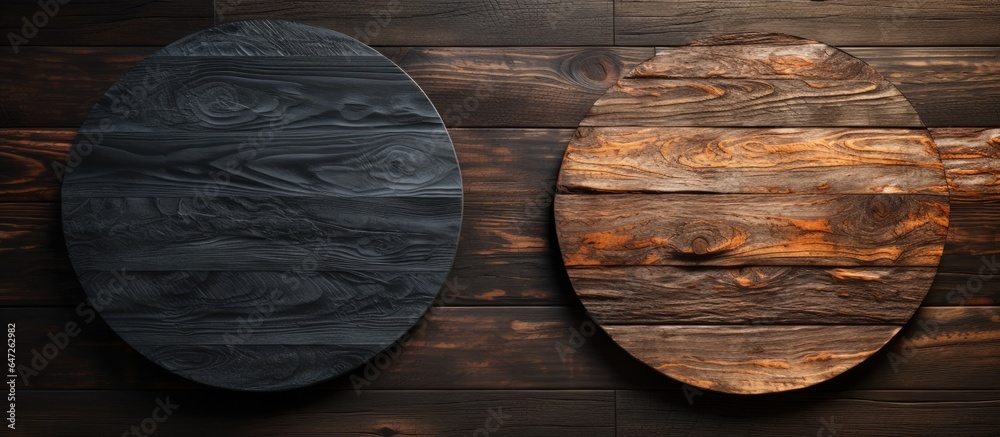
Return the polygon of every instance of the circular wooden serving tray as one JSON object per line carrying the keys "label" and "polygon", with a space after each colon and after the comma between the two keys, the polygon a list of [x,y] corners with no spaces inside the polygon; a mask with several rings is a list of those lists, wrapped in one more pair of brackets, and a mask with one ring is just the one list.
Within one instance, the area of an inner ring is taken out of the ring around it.
{"label": "circular wooden serving tray", "polygon": [[444,282],[455,254],[462,216],[461,176],[453,147],[438,113],[417,85],[392,62],[364,44],[336,32],[286,22],[262,20],[227,24],[192,35],[166,47],[131,70],[100,99],[76,138],[72,155],[81,157],[65,178],[62,195],[65,238],[74,267],[94,307],[123,339],[152,361],[181,376],[219,387],[246,390],[278,390],[307,385],[345,373],[368,360],[401,337],[426,312]]}
{"label": "circular wooden serving tray", "polygon": [[667,375],[699,388],[745,394],[784,391],[813,385],[846,371],[879,350],[912,316],[931,285],[945,242],[949,210],[947,186],[936,146],[906,98],[864,62],[825,44],[781,35],[741,34],[712,38],[684,47],[663,49],[629,73],[596,102],[569,145],[562,164],[554,206],[561,253],[578,297],[607,333],[630,354]]}

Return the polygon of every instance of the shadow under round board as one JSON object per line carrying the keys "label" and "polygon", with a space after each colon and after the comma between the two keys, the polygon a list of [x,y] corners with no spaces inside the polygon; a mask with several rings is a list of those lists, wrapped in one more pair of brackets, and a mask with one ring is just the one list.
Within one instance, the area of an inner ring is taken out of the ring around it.
{"label": "shadow under round board", "polygon": [[436,109],[409,76],[377,51],[341,33],[284,21],[258,20],[223,24],[168,45],[129,71],[97,102],[75,140],[63,184],[62,203],[64,232],[72,263],[92,305],[126,342],[157,364],[181,376],[215,387],[266,392],[300,387],[341,375],[366,362],[404,335],[424,315],[443,284],[454,260],[462,217],[461,175],[453,146]]}
{"label": "shadow under round board", "polygon": [[819,42],[775,34],[733,34],[700,41],[684,47],[665,48],[627,74],[594,104],[569,144],[561,167],[554,207],[559,246],[576,294],[601,327],[629,354],[666,375],[696,387],[729,393],[754,394],[793,390],[823,382],[859,364],[886,344],[913,315],[931,286],[943,250],[949,219],[948,187],[936,145],[913,108],[896,88],[861,60]]}

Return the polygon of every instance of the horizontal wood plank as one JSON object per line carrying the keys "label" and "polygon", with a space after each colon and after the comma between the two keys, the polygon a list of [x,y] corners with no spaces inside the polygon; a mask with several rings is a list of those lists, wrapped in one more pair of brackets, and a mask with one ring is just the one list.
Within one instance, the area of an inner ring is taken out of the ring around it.
{"label": "horizontal wood plank", "polygon": [[789,127],[923,127],[919,117],[904,97],[888,81],[831,80],[734,79],[622,79],[597,102],[580,126],[644,126]]}
{"label": "horizontal wood plank", "polygon": [[598,98],[621,77],[639,63],[653,56],[653,48],[627,48],[593,47],[582,48],[548,47],[473,48],[383,47],[381,51],[407,72],[428,95],[448,127],[575,127]]}
{"label": "horizontal wood plank", "polygon": [[[595,48],[535,47],[473,48],[382,47],[381,51],[407,71],[429,95],[449,127],[552,127],[575,128],[593,104],[619,76],[653,55],[652,48]],[[0,90],[8,99],[0,108],[0,127],[79,127],[98,98],[129,68],[153,52],[155,47],[116,48],[26,47],[15,57],[10,49],[0,49],[0,76],[8,79],[0,83]],[[850,51],[875,67],[908,98],[927,126],[1000,126],[1000,81],[995,80],[1000,49],[975,47],[936,48],[932,47],[880,48]]]}
{"label": "horizontal wood plank", "polygon": [[84,48],[61,47],[57,48],[26,48],[16,55],[8,48],[0,48],[0,71],[6,80],[0,82],[0,92],[6,101],[0,107],[0,127],[61,127],[78,129],[102,94],[128,70],[154,52],[157,48],[147,47],[126,47]]}
{"label": "horizontal wood plank", "polygon": [[137,65],[99,97],[81,130],[92,143],[101,143],[100,134],[110,133],[187,132],[229,132],[264,135],[310,130],[343,129],[440,129],[441,121],[432,104],[407,75],[386,58],[368,48],[372,53],[339,57],[329,56],[173,56],[158,54]]}
{"label": "horizontal wood plank", "polygon": [[1000,47],[847,47],[845,51],[861,59],[873,67],[897,87],[915,108],[926,126],[1000,126],[1000,80],[996,80],[1000,72]]}
{"label": "horizontal wood plank", "polygon": [[693,2],[643,0],[616,0],[615,9],[616,43],[624,45],[685,45],[694,40],[720,34],[746,32],[776,32],[808,38],[836,46],[973,45],[1000,45],[1000,31],[995,25],[995,5],[988,2],[969,0],[956,1],[936,0],[900,3],[873,3],[856,0],[836,2],[802,2],[790,0],[763,3],[749,2],[735,4],[722,0]]}
{"label": "horizontal wood plank", "polygon": [[876,129],[767,128],[763,129],[602,127],[580,129],[568,146],[562,167],[559,189],[567,192],[720,193],[843,194],[888,193],[945,194],[948,190],[942,165],[932,138],[925,130]]}
{"label": "horizontal wood plank", "polygon": [[631,355],[673,378],[696,387],[737,394],[761,394],[802,388],[828,380],[850,369],[876,352],[900,330],[899,326],[826,325],[822,326],[770,325],[745,326],[729,325],[602,325],[604,330]]}
{"label": "horizontal wood plank", "polygon": [[[554,307],[434,308],[414,330],[409,341],[376,357],[378,364],[358,369],[348,375],[320,385],[316,388],[351,390],[358,385],[362,391],[397,389],[640,389],[657,388],[678,389],[681,385],[633,359],[599,329],[591,325],[581,308]],[[1000,308],[996,307],[921,308],[911,322],[883,351],[845,374],[819,386],[815,390],[892,389],[981,389],[1000,390],[1000,378],[995,370],[1000,351]],[[38,389],[190,389],[203,387],[167,372],[141,356],[124,342],[87,308],[20,308],[0,310],[0,318],[17,322],[21,364],[29,365],[35,351],[51,341],[47,333],[64,332],[66,322],[77,322],[81,332],[54,358],[38,362],[46,367],[29,378],[29,384],[19,386],[20,392]]]}
{"label": "horizontal wood plank", "polygon": [[1000,305],[1000,265],[993,255],[980,258],[980,265],[983,269],[983,274],[975,273],[948,272],[939,270],[922,305],[927,306],[993,306]]}
{"label": "horizontal wood plank", "polygon": [[77,131],[68,129],[60,130],[49,129],[41,130],[15,129],[0,129],[0,154],[4,159],[0,160],[0,182],[4,187],[0,200],[7,202],[14,201],[55,201],[60,198],[61,180],[64,171],[57,171],[66,166],[71,145]]}
{"label": "horizontal wood plank", "polygon": [[695,325],[779,323],[783,324],[828,325],[863,324],[900,325],[905,324],[921,301],[923,291],[928,289],[935,275],[934,268],[840,268],[832,269],[809,267],[684,268],[665,266],[650,267],[612,267],[597,269],[569,269],[569,274],[577,294],[589,312],[602,326],[691,324]]}
{"label": "horizontal wood plank", "polygon": [[[22,394],[26,412],[20,415],[24,428],[55,436],[104,433],[108,428],[126,430],[148,416],[158,400],[178,405],[168,421],[157,426],[157,435],[190,435],[191,430],[235,432],[250,436],[271,435],[276,432],[327,432],[337,429],[348,435],[403,433],[410,435],[471,435],[485,426],[486,418],[506,416],[496,433],[517,432],[521,435],[557,434],[569,431],[582,436],[615,435],[614,422],[618,422],[617,436],[644,436],[662,433],[740,434],[750,428],[773,434],[815,435],[819,430],[868,434],[917,434],[922,432],[963,436],[989,436],[999,424],[996,418],[1000,403],[1000,392],[985,390],[966,391],[948,390],[858,390],[835,392],[808,391],[768,396],[745,397],[678,389],[670,390],[564,391],[371,391],[358,396],[352,391],[318,391],[270,394],[266,403],[259,397],[222,392],[148,391],[36,391]],[[45,407],[65,413],[55,418],[40,416]],[[287,419],[288,414],[308,415],[309,421]],[[274,412],[272,402],[279,402],[286,407],[281,412]],[[400,420],[415,414],[430,421]],[[212,418],[197,413],[206,409],[214,411]],[[252,423],[244,420],[248,412],[258,419]]]}
{"label": "horizontal wood plank", "polygon": [[[362,198],[273,197],[157,198],[105,198],[95,199],[67,198],[63,200],[64,231],[70,256],[77,271],[282,271],[299,267],[308,262],[314,271],[407,272],[447,271],[452,264],[462,211],[462,197],[384,197]],[[124,223],[122,215],[127,213],[129,220]]]}
{"label": "horizontal wood plank", "polygon": [[567,267],[641,265],[690,265],[713,266],[764,265],[878,266],[937,266],[948,227],[948,202],[945,196],[903,195],[731,195],[723,194],[708,196],[689,194],[644,195],[640,194],[560,194],[555,197],[556,221],[559,225],[559,243]]}
{"label": "horizontal wood plank", "polygon": [[311,0],[220,0],[215,3],[217,18],[223,22],[260,18],[293,20],[328,28],[344,33],[370,45],[396,45],[411,44],[435,46],[445,45],[498,46],[534,45],[541,41],[554,45],[613,45],[613,0],[545,0],[530,2],[508,0],[455,3],[443,0],[412,2],[393,0],[359,1],[335,0],[331,1]]}
{"label": "horizontal wood plank", "polygon": [[353,390],[272,393],[267,397],[221,391],[150,391],[128,390],[74,391],[55,390],[19,393],[17,431],[49,436],[107,435],[110,429],[117,435],[139,425],[158,406],[174,405],[169,414],[161,408],[159,416],[169,418],[156,426],[156,436],[186,436],[205,433],[250,436],[272,436],[278,434],[365,436],[381,435],[434,436],[509,435],[554,435],[569,432],[575,435],[593,437],[613,437],[615,433],[614,393],[610,391],[374,391],[357,394]]}
{"label": "horizontal wood plank", "polygon": [[867,435],[911,435],[990,436],[1000,425],[1000,393],[992,391],[847,391],[832,393],[809,391],[747,397],[689,390],[641,391],[622,390],[616,392],[618,436],[635,437],[675,431],[687,435],[741,435],[752,429],[751,435],[812,435],[826,436],[850,434]]}
{"label": "horizontal wood plank", "polygon": [[213,132],[114,132],[102,134],[91,142],[87,133],[81,133],[72,154],[79,159],[79,166],[68,166],[64,171],[66,186],[62,197],[86,199],[123,197],[198,198],[203,202],[219,197],[258,197],[264,195],[278,197],[350,198],[411,197],[460,197],[462,187],[454,151],[443,128],[421,128],[414,125],[375,131],[344,128],[291,130],[265,133],[253,131]]}
{"label": "horizontal wood plank", "polygon": [[13,0],[4,3],[4,13],[0,23],[0,33],[9,39],[8,33],[12,33],[26,40],[17,46],[18,50],[41,46],[146,46],[165,45],[214,24],[213,0],[134,0],[118,1],[104,0],[79,2],[75,1],[49,1]]}
{"label": "horizontal wood plank", "polygon": [[949,176],[950,192],[952,196],[973,199],[1000,196],[1000,128],[992,129],[981,129],[942,128],[930,130],[940,150],[942,159]]}
{"label": "horizontal wood plank", "polygon": [[825,44],[811,43],[805,40],[792,40],[781,44],[769,43],[710,45],[693,45],[677,47],[657,47],[657,58],[643,63],[625,77],[631,79],[640,78],[663,79],[706,78],[828,80],[881,80],[882,76],[872,67],[840,50]]}

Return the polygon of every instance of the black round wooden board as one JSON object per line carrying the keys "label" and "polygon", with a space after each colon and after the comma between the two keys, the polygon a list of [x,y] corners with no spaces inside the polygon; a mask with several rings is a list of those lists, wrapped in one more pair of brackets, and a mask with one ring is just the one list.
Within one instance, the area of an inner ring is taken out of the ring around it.
{"label": "black round wooden board", "polygon": [[283,21],[257,20],[227,24],[195,34],[164,48],[128,72],[97,102],[74,142],[62,191],[64,232],[72,263],[92,305],[124,340],[155,363],[185,378],[224,388],[261,391],[295,388],[341,375],[362,364],[399,339],[423,316],[444,282],[454,259],[462,216],[461,178],[455,152],[439,115],[423,92],[401,69],[370,47],[336,32]]}

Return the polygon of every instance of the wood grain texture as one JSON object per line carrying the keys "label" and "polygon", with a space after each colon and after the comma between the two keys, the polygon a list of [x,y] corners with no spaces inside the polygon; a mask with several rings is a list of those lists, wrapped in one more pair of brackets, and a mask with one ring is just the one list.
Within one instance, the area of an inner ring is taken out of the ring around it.
{"label": "wood grain texture", "polygon": [[990,2],[929,0],[916,3],[873,3],[856,0],[836,2],[803,2],[788,0],[764,3],[750,2],[735,4],[719,0],[694,2],[639,0],[616,0],[615,9],[616,43],[624,45],[660,44],[665,45],[683,45],[695,40],[723,33],[764,32],[791,34],[822,41],[835,46],[992,45],[1000,44],[1000,32],[994,24],[995,4]]}
{"label": "wood grain texture", "polygon": [[860,364],[890,341],[913,314],[930,288],[945,247],[950,211],[946,174],[936,144],[902,94],[864,61],[816,41],[784,35],[753,33],[724,35],[697,41],[686,47],[658,49],[655,57],[637,66],[597,101],[577,130],[564,156],[554,201],[555,219],[562,257],[575,290],[588,311],[629,354],[663,374],[702,389],[741,394],[759,394],[800,389],[826,381]]}
{"label": "wood grain texture", "polygon": [[940,148],[945,167],[949,175],[949,189],[952,196],[966,198],[976,198],[995,197],[1000,195],[1000,129],[977,129],[944,128],[931,131]]}
{"label": "wood grain texture", "polygon": [[461,197],[339,197],[310,198],[276,197],[215,197],[200,206],[197,198],[87,198],[63,197],[63,225],[70,256],[77,271],[249,271],[270,270],[279,272],[300,268],[308,262],[306,269],[321,271],[371,271],[378,272],[421,271],[446,273],[452,263],[461,216]]}
{"label": "wood grain texture", "polygon": [[22,130],[0,129],[0,167],[0,182],[5,187],[0,197],[4,201],[52,201],[59,198],[60,188],[60,177],[52,168],[52,163],[66,160],[75,132],[70,130]]}
{"label": "wood grain texture", "polygon": [[[653,55],[652,48],[598,47],[573,48],[559,47],[380,47],[379,49],[414,77],[437,106],[449,127],[552,127],[575,128],[597,98],[620,76],[637,64]],[[129,68],[154,51],[150,48],[138,47],[73,48],[25,46],[16,57],[9,48],[0,48],[0,94],[7,99],[0,107],[0,127],[79,127],[98,97]],[[844,49],[875,67],[907,97],[927,126],[997,126],[1000,109],[1000,82],[995,80],[1000,49],[993,47],[856,47]]]}
{"label": "wood grain texture", "polygon": [[[836,376],[855,366],[877,351],[899,331],[900,327],[892,325],[782,326],[688,326],[647,324],[642,326],[604,325],[604,330],[618,343],[638,359],[682,382],[693,386],[727,393],[744,394],[760,394],[806,387]],[[706,349],[705,344],[716,345]]]}
{"label": "wood grain texture", "polygon": [[613,0],[584,0],[580,1],[546,0],[527,2],[508,0],[455,3],[443,0],[430,0],[417,3],[401,1],[343,1],[296,0],[291,2],[271,0],[218,0],[216,4],[216,17],[222,21],[236,21],[256,18],[291,19],[339,31],[372,45],[401,45],[405,44],[489,46],[504,45],[535,45],[539,40],[551,45],[613,45]]}
{"label": "wood grain texture", "polygon": [[[118,435],[148,417],[157,397],[193,389],[176,416],[158,426],[156,435],[327,433],[473,435],[492,407],[529,406],[493,435],[589,435],[595,421],[617,423],[619,435],[832,435],[993,435],[997,426],[996,391],[997,344],[987,337],[996,328],[981,308],[960,308],[965,317],[945,316],[947,308],[931,308],[936,316],[914,320],[914,334],[922,331],[916,323],[942,323],[939,335],[889,346],[858,369],[812,390],[744,399],[705,391],[690,404],[678,384],[630,358],[598,333],[562,362],[553,345],[570,343],[570,328],[580,328],[579,310],[531,305],[578,305],[561,266],[552,228],[550,202],[561,155],[577,124],[602,91],[574,85],[582,77],[599,76],[603,63],[570,64],[563,55],[548,57],[543,53],[646,50],[635,62],[650,57],[652,47],[552,47],[568,33],[584,34],[586,26],[496,47],[378,47],[395,61],[394,52],[424,53],[444,48],[450,55],[432,60],[417,79],[448,122],[461,119],[461,126],[515,127],[511,130],[465,130],[467,150],[452,130],[466,182],[466,213],[454,276],[463,293],[452,305],[519,306],[515,308],[477,308],[467,327],[432,337],[433,344],[460,343],[453,349],[410,349],[358,397],[346,378],[320,386],[343,389],[343,393],[307,390],[261,396],[205,390],[150,363],[95,321],[31,383],[47,391],[18,390],[18,417],[24,435]],[[951,41],[961,36],[967,44],[994,44],[987,38],[999,11],[988,1],[937,3],[945,8],[976,8],[974,20],[913,21],[882,36],[880,11],[911,10],[946,18],[962,13],[926,3],[795,2],[796,10],[822,12],[796,16],[786,3],[762,5],[689,2],[681,6],[701,12],[679,18],[669,1],[656,5],[667,17],[645,19],[654,33],[646,38],[643,25],[617,24],[617,31],[649,39],[648,45],[671,43],[655,32],[685,28],[672,36],[679,44],[727,29],[704,29],[704,20],[733,7],[767,11],[767,18],[736,15],[737,25],[769,30],[787,23],[816,39],[816,31],[869,46],[844,49],[877,69],[907,97],[927,126],[999,126],[1000,100],[996,46],[955,46]],[[152,47],[106,47],[133,44],[161,45],[212,23],[211,11],[194,13],[208,24],[189,27],[190,20],[168,16],[164,8],[195,11],[186,1],[100,2],[71,2],[15,56],[8,46],[0,49],[0,125],[17,128],[46,126],[77,129],[98,97],[132,65],[156,49]],[[72,308],[86,297],[68,267],[58,222],[58,203],[2,205],[1,264],[32,269],[31,275],[0,273],[0,304],[10,307],[4,320],[16,320],[27,356],[74,317]],[[412,18],[435,23],[412,32],[391,20],[372,41],[395,34],[406,46],[420,39],[449,39],[462,46],[493,38],[519,38],[527,32],[490,31],[457,18],[440,20],[431,15]],[[966,290],[982,261],[965,255],[951,267],[972,273],[940,272],[925,305],[987,305],[1000,294],[1000,280],[986,279],[981,290],[965,299],[956,287]],[[293,2],[275,2],[266,13],[308,20],[321,8],[353,34],[390,5],[390,0],[360,1],[334,8],[327,1],[285,11]],[[632,403],[620,390],[614,416],[589,401],[543,390],[557,385],[570,390],[663,388],[662,393],[630,392],[642,398]],[[1,193],[0,199],[10,202],[57,202],[58,182],[50,170],[19,194]],[[952,228],[997,222],[986,200],[982,204],[952,205]],[[38,10],[36,0],[20,0],[0,6],[2,20],[16,27],[21,16]],[[38,145],[38,153],[21,150],[43,169],[50,169],[46,133],[19,144]],[[995,249],[992,235],[950,246],[942,261],[951,260],[950,252]],[[34,324],[32,304],[70,306],[70,311],[50,313],[49,323]],[[457,105],[486,91],[486,84],[499,84],[474,112]],[[447,4],[458,12],[494,8],[475,0]],[[514,404],[495,402],[495,394],[475,393],[488,386],[518,389],[502,394]],[[6,166],[28,164],[24,159],[0,157],[5,182],[14,179]],[[31,260],[52,259],[62,252],[61,261],[45,272]],[[535,402],[548,393],[566,401],[550,407]],[[476,323],[494,323],[487,309],[502,312],[504,317],[485,329]],[[534,330],[513,332],[514,322],[533,322]],[[456,308],[429,315],[431,331],[442,315]],[[547,5],[547,11],[560,14],[567,3]],[[85,17],[70,10],[70,5],[93,12]],[[478,61],[485,59],[511,60],[505,64]],[[955,218],[973,211],[975,220]],[[518,81],[503,78],[529,72]],[[462,387],[472,392],[441,392]],[[353,10],[351,17],[333,15]],[[905,330],[896,341],[911,337]]]}
{"label": "wood grain texture", "polygon": [[807,80],[881,80],[882,76],[866,63],[836,48],[823,44],[795,38],[767,36],[748,45],[743,39],[738,41],[702,40],[687,46],[657,48],[657,57],[641,64],[625,77],[630,79],[643,78],[669,79],[690,78],[728,78],[735,79],[758,78]]}
{"label": "wood grain texture", "polygon": [[461,178],[453,146],[433,105],[405,73],[373,49],[338,33],[287,22],[259,20],[228,24],[179,40],[133,68],[100,98],[74,140],[61,191],[64,232],[69,255],[88,297],[115,332],[150,360],[183,377],[218,387],[256,392],[298,388],[340,375],[366,362],[402,336],[431,305],[453,263],[462,215]]}
{"label": "wood grain texture", "polygon": [[792,80],[764,79],[622,79],[597,102],[580,126],[662,126],[765,127],[769,126],[800,127],[922,127],[919,117],[903,96],[887,81]]}
{"label": "wood grain texture", "polygon": [[[542,391],[376,391],[360,396],[349,390],[273,394],[265,404],[280,403],[281,409],[261,405],[263,399],[255,397],[232,398],[221,393],[180,391],[130,391],[79,392],[39,391],[24,395],[26,409],[44,405],[65,413],[56,418],[44,416],[39,408],[23,415],[24,428],[55,436],[99,435],[106,429],[127,429],[134,417],[140,417],[166,398],[179,406],[168,422],[160,425],[156,435],[183,436],[198,428],[201,432],[227,435],[270,436],[277,434],[300,434],[353,436],[392,435],[459,437],[485,433],[486,427],[493,429],[492,435],[554,435],[568,432],[585,437],[614,437],[615,396],[613,392],[584,390]],[[309,417],[309,420],[291,420],[289,416]],[[249,413],[255,420],[245,420]]]}
{"label": "wood grain texture", "polygon": [[[773,42],[770,38],[767,43],[740,46],[722,45],[717,41],[705,41],[703,46],[659,47],[656,53],[667,55],[633,73],[634,77],[644,76],[661,78],[708,77],[739,78],[754,75],[761,77],[798,79],[821,78],[824,74],[843,79],[873,79],[880,76],[874,70],[885,72],[886,77],[911,102],[926,126],[995,126],[1000,123],[997,117],[1000,107],[995,102],[997,94],[995,77],[1000,71],[1000,50],[994,47],[845,47],[837,49],[821,44],[810,44],[799,40],[794,45],[791,41]],[[946,94],[951,98],[941,99]]]}
{"label": "wood grain texture", "polygon": [[879,71],[903,93],[915,108],[926,126],[1000,126],[1000,90],[996,78],[1000,73],[1000,47],[930,47],[924,48],[902,47],[847,47],[845,51],[863,60]]}
{"label": "wood grain texture", "polygon": [[[365,373],[363,368],[297,393],[330,389],[354,390],[350,374],[371,381],[362,387],[362,398],[382,390],[581,389],[670,389],[683,396],[680,384],[629,356],[600,329],[585,324],[590,320],[579,307],[534,307],[439,308],[431,310],[398,354],[387,355],[392,361]],[[853,370],[805,391],[822,391],[836,395],[844,390],[1000,390],[1000,377],[995,370],[1000,351],[1000,307],[939,307],[920,309],[909,324],[885,348]],[[86,308],[81,316],[72,308],[8,308],[0,310],[0,317],[18,319],[19,345],[29,353],[51,341],[46,333],[61,331],[68,320],[82,324],[81,334],[26,385],[20,385],[19,393],[35,390],[205,390],[203,386],[181,378],[150,362],[125,343],[99,318],[86,325]]]}
{"label": "wood grain texture", "polygon": [[4,104],[0,106],[0,121],[3,127],[57,127],[78,129],[85,120],[99,97],[127,71],[156,50],[149,48],[36,48],[28,46],[15,55],[12,50],[5,47],[0,50],[2,76],[9,80],[0,81],[0,91]]}
{"label": "wood grain texture", "polygon": [[949,232],[949,238],[944,248],[949,256],[943,259],[939,269],[943,272],[956,272],[979,275],[983,283],[993,280],[992,274],[997,272],[997,264],[994,257],[1000,253],[997,218],[1000,213],[1000,196],[986,196],[981,198],[965,199],[957,198],[952,201],[956,212],[955,224]]}
{"label": "wood grain texture", "polygon": [[[572,137],[573,130],[537,129],[459,129],[450,130],[461,164],[466,195],[466,213],[454,271],[464,289],[455,302],[465,305],[563,305],[576,300],[561,270],[551,223],[551,203],[563,150]],[[2,226],[8,236],[0,238],[0,254],[7,273],[0,278],[0,299],[15,305],[74,305],[85,297],[69,267],[59,225],[57,204],[9,204],[0,205]],[[978,269],[997,247],[992,226],[1000,217],[989,196],[952,198],[950,227],[940,271],[924,305],[996,305],[1000,300],[1000,280],[979,280]],[[59,182],[51,167],[53,161],[64,162],[75,132],[68,130],[0,129],[0,147],[10,159],[3,161],[8,191],[2,194],[4,201],[50,202],[59,198]],[[978,134],[960,136],[969,142],[963,148],[977,148]],[[948,171],[947,178],[952,187],[963,177]],[[966,285],[969,279],[983,287],[972,293]],[[946,168],[961,168],[946,156]],[[972,193],[979,184],[961,187]],[[980,132],[964,128],[958,132]],[[948,148],[942,139],[940,147]],[[46,236],[51,232],[59,238]]]}
{"label": "wood grain texture", "polygon": [[601,127],[579,129],[567,149],[559,181],[559,186],[569,192],[720,193],[752,193],[847,194],[882,193],[948,194],[943,168],[933,140],[926,130],[872,129],[778,129],[668,128]]}
{"label": "wood grain texture", "polygon": [[[455,165],[455,152],[435,145],[448,139],[447,135],[439,130],[404,124],[386,128],[372,127],[370,133],[352,129],[331,129],[311,128],[300,131],[290,128],[257,143],[251,141],[257,137],[254,133],[200,132],[151,132],[142,134],[143,141],[137,145],[135,131],[105,133],[91,147],[85,133],[81,140],[88,142],[89,155],[82,157],[86,174],[67,167],[63,197],[87,199],[125,197],[194,198],[271,196],[292,197],[335,198],[434,197],[446,198],[461,194],[461,177],[453,169]],[[309,165],[300,165],[301,160],[309,160]],[[204,181],[214,181],[209,188]]]}
{"label": "wood grain texture", "polygon": [[993,391],[909,391],[858,391],[848,390],[835,394],[808,391],[770,396],[752,397],[727,396],[706,392],[687,392],[692,398],[690,403],[682,390],[658,391],[616,391],[616,410],[619,423],[618,435],[623,437],[646,436],[666,430],[693,435],[745,434],[760,435],[767,433],[786,435],[834,435],[848,433],[863,435],[925,435],[990,436],[1000,424],[997,414],[1000,410],[1000,393]]}
{"label": "wood grain texture", "polygon": [[[234,139],[242,140],[259,131],[276,135],[312,129],[353,128],[387,129],[404,127],[410,130],[438,130],[440,121],[434,108],[415,84],[389,60],[373,51],[367,55],[347,55],[333,62],[326,56],[278,56],[214,57],[157,55],[138,65],[106,92],[98,101],[81,129],[82,133],[151,132],[246,132]],[[336,101],[322,98],[336,95]]]}
{"label": "wood grain texture", "polygon": [[571,48],[551,47],[484,48],[480,47],[381,47],[381,51],[413,77],[441,111],[442,117],[448,127],[574,127],[586,114],[593,102],[632,68],[653,54],[652,48],[598,47]]}
{"label": "wood grain texture", "polygon": [[561,251],[567,267],[639,265],[687,265],[710,266],[768,265],[867,266],[911,266],[936,267],[946,238],[948,222],[948,199],[941,196],[904,195],[843,195],[839,196],[775,195],[718,195],[674,194],[668,195],[620,194],[591,195],[579,194],[560,194],[554,199]]}
{"label": "wood grain texture", "polygon": [[[532,174],[532,179],[505,179],[512,174],[500,172],[483,184],[466,184],[467,194],[458,254],[452,272],[460,292],[453,303],[463,305],[559,305],[576,304],[577,300],[563,271],[552,229],[551,200],[555,185],[554,176],[548,179]],[[62,235],[59,203],[2,203],[0,207],[0,272],[0,301],[16,305],[75,305],[86,298],[71,268]],[[997,246],[992,228],[1000,215],[995,202],[989,203],[952,200],[948,237],[939,272],[925,300],[924,305],[996,305],[1000,300],[1000,277],[994,269],[1000,265],[994,256]],[[470,167],[484,169],[467,160],[462,162],[463,174],[468,176]],[[490,186],[510,188],[502,195],[488,191]],[[554,173],[559,161],[558,157],[551,157],[549,172]],[[501,137],[482,135],[480,139],[495,139],[499,141]]]}
{"label": "wood grain texture", "polygon": [[708,325],[742,324],[867,325],[905,324],[921,302],[922,292],[934,278],[934,268],[863,268],[859,269],[796,267],[686,268],[665,266],[647,267],[628,266],[593,269],[570,269],[570,276],[581,300],[586,303],[588,312],[604,327],[619,325],[679,324]]}
{"label": "wood grain texture", "polygon": [[[168,44],[181,37],[213,25],[213,0],[137,0],[117,1],[103,0],[79,2],[72,1],[42,2],[47,5],[44,10],[37,1],[23,0],[4,1],[4,13],[0,23],[0,33],[9,39],[8,32],[27,38],[27,42],[18,46],[19,51],[38,46],[155,46]],[[20,18],[24,17],[36,24],[34,33]],[[48,19],[34,18],[40,12],[48,12]],[[44,23],[39,30],[37,23]]]}

